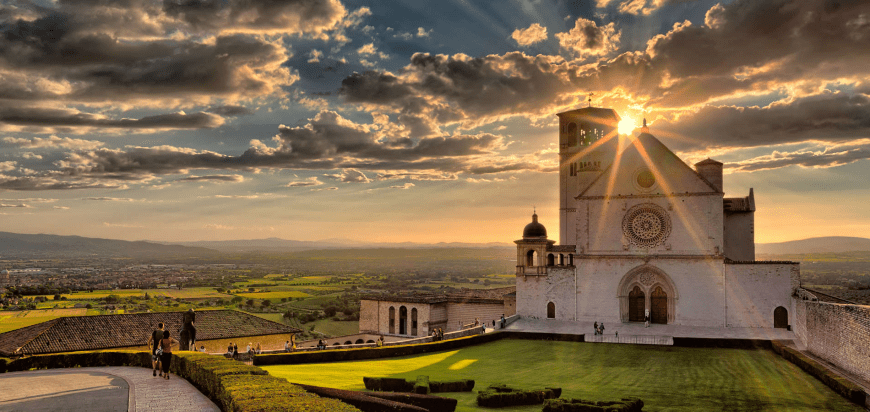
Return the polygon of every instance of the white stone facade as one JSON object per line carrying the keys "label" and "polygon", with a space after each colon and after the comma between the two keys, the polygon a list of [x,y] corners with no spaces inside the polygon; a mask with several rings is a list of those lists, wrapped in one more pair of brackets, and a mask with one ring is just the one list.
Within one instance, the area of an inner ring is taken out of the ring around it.
{"label": "white stone facade", "polygon": [[617,136],[615,126],[620,117],[608,109],[588,108],[560,114],[560,187],[559,246],[549,238],[535,215],[517,244],[516,306],[519,316],[604,323],[642,322],[648,315],[653,323],[722,327],[787,327],[793,323],[792,291],[798,286],[799,268],[795,262],[754,262],[754,193],[744,198],[723,198],[722,163],[709,159],[690,167],[647,131],[633,137]]}

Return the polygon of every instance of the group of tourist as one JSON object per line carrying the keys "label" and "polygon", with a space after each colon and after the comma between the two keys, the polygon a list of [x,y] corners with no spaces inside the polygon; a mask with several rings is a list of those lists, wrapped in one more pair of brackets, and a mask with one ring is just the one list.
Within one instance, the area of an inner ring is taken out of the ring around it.
{"label": "group of tourist", "polygon": [[435,328],[432,332],[433,341],[439,341],[443,340],[444,336],[444,334],[443,329],[439,328]]}
{"label": "group of tourist", "polygon": [[[167,380],[170,378],[169,370],[171,365],[173,345],[178,345],[179,341],[173,338],[169,330],[166,330],[163,322],[159,322],[149,338],[148,343],[151,352],[152,360],[152,376],[156,377],[158,376]],[[196,350],[195,342],[196,338],[195,318],[196,316],[192,307],[183,316],[183,328],[181,334],[181,339],[187,339],[187,347],[192,350]],[[205,352],[205,348],[202,344],[200,351]]]}
{"label": "group of tourist", "polygon": [[597,321],[594,324],[594,328],[595,332],[594,335],[602,335],[604,334],[605,328],[603,322],[599,324]]}
{"label": "group of tourist", "polygon": [[295,335],[291,335],[291,340],[287,340],[284,345],[284,351],[287,352],[291,352],[296,350],[295,337]]}

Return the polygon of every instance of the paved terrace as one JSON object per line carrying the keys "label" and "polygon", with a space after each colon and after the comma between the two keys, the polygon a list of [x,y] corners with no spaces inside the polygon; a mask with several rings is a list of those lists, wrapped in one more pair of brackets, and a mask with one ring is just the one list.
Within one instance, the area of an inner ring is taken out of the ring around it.
{"label": "paved terrace", "polygon": [[60,411],[115,412],[129,411],[134,412],[141,411],[220,412],[219,407],[187,381],[175,375],[168,380],[152,376],[151,369],[136,367],[86,367],[82,368],[42,370],[0,374],[0,411],[32,411],[37,412]]}
{"label": "paved terrace", "polygon": [[638,343],[654,343],[650,340],[656,337],[670,339],[668,343],[657,344],[673,344],[672,337],[714,338],[753,339],[772,340],[791,340],[799,342],[793,332],[785,329],[753,328],[725,328],[651,324],[648,328],[642,323],[605,323],[605,333],[602,337],[594,335],[593,322],[580,322],[546,319],[520,318],[508,325],[505,329],[517,331],[586,335],[585,339],[589,342],[614,342],[618,331],[620,343],[633,343],[628,337],[638,337]]}

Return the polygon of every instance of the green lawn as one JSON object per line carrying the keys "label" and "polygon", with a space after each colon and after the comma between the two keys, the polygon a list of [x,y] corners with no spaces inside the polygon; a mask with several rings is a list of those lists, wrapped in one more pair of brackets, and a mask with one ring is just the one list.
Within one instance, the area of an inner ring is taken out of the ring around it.
{"label": "green lawn", "polygon": [[[563,387],[562,397],[601,400],[613,400],[628,396],[639,397],[645,402],[644,411],[863,411],[859,407],[845,400],[822,383],[772,352],[763,350],[704,349],[519,340],[503,340],[458,350],[418,356],[369,361],[292,365],[264,366],[270,374],[300,383],[354,390],[364,390],[362,376],[399,377],[412,379],[421,374],[428,375],[433,380],[472,379],[476,380],[476,390],[494,383],[503,383],[520,388]],[[457,411],[471,411],[483,409],[476,406],[476,392],[442,394],[459,400]],[[540,411],[541,406],[497,409],[501,411]]]}
{"label": "green lawn", "polygon": [[314,322],[303,324],[307,328],[314,323],[315,327],[315,331],[322,333],[330,337],[345,336],[359,333],[359,321],[336,321],[329,319],[320,319]]}

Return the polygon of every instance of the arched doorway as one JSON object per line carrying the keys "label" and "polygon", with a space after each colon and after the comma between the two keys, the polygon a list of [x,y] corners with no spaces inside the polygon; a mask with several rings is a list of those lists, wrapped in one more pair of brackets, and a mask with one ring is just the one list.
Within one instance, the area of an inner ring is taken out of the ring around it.
{"label": "arched doorway", "polygon": [[780,306],[774,309],[774,328],[788,328],[788,313],[786,308]]}
{"label": "arched doorway", "polygon": [[629,322],[643,322],[645,317],[645,295],[639,286],[635,286],[629,294]]}
{"label": "arched doorway", "polygon": [[656,287],[651,294],[650,317],[651,323],[663,324],[667,324],[668,318],[668,304],[667,293],[659,286]]}
{"label": "arched doorway", "polygon": [[529,267],[534,267],[535,265],[535,251],[530,249],[527,253],[526,258],[526,266]]}
{"label": "arched doorway", "polygon": [[555,265],[555,261],[554,254],[548,254],[547,261],[547,266],[553,266]]}
{"label": "arched doorway", "polygon": [[395,308],[391,306],[390,308],[389,306],[389,329],[388,329],[390,334],[395,334]]}
{"label": "arched doorway", "polygon": [[401,306],[399,312],[399,335],[403,335],[407,334],[407,324],[408,312],[406,306]]}
{"label": "arched doorway", "polygon": [[555,305],[552,301],[547,304],[547,318],[550,319],[554,319],[555,317]]}
{"label": "arched doorway", "polygon": [[416,308],[412,308],[411,315],[411,335],[417,336],[418,332],[417,310]]}

